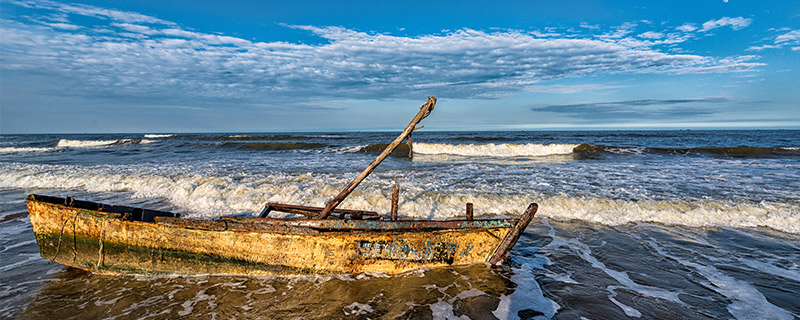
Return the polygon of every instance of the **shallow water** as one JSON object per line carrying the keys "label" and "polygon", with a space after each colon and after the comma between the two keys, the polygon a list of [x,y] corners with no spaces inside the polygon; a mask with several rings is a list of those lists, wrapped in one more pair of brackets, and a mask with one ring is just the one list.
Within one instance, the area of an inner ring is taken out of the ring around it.
{"label": "shallow water", "polygon": [[319,277],[247,277],[216,275],[182,277],[101,276],[64,267],[40,258],[25,210],[24,197],[31,192],[180,212],[189,217],[212,217],[230,214],[255,215],[267,201],[320,205],[332,197],[377,154],[368,147],[393,138],[385,133],[134,135],[46,135],[0,136],[0,317],[41,319],[64,318],[306,318],[519,319],[680,318],[792,319],[800,317],[800,159],[800,131],[665,132],[497,132],[415,134],[415,140],[439,144],[419,149],[411,160],[401,151],[389,159],[341,206],[388,212],[392,184],[401,183],[400,214],[413,218],[444,219],[462,216],[465,202],[474,202],[478,217],[515,216],[530,202],[538,202],[541,209],[502,267],[479,265],[413,271],[402,275],[368,274]]}

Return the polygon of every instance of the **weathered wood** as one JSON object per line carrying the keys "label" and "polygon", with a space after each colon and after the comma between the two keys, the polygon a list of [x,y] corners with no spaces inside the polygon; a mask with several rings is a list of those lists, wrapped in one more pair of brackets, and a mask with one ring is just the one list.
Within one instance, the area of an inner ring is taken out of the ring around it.
{"label": "weathered wood", "polygon": [[473,220],[473,203],[467,203],[466,206],[466,214],[467,220]]}
{"label": "weathered wood", "polygon": [[325,219],[361,182],[387,157],[391,154],[391,153],[414,129],[416,125],[433,111],[437,99],[433,96],[428,98],[427,102],[421,106],[418,113],[407,126],[404,130],[374,161],[351,182],[335,197],[327,203],[325,207],[316,219]]}
{"label": "weathered wood", "polygon": [[[263,212],[258,216],[265,219],[269,213],[273,211],[304,215],[310,217],[308,218],[315,217],[324,209],[321,207],[316,207],[275,203],[267,203]],[[358,216],[363,216],[376,217],[380,215],[377,212],[360,210],[340,209],[336,209],[332,212],[343,215]]]}
{"label": "weathered wood", "polygon": [[489,263],[497,265],[502,263],[508,256],[511,249],[517,241],[528,225],[538,209],[538,204],[532,202],[516,223],[510,232],[506,236],[488,261]]}
{"label": "weathered wood", "polygon": [[399,186],[400,185],[397,184],[393,185],[393,190],[391,204],[391,220],[397,220],[398,218],[398,210],[399,190]]}
{"label": "weathered wood", "polygon": [[[217,274],[284,275],[355,273],[380,271],[393,274],[416,268],[461,265],[489,261],[498,251],[497,246],[508,241],[511,228],[524,228],[514,219],[433,221],[429,220],[403,220],[391,221],[336,219],[284,219],[245,217],[230,217],[211,220],[179,219],[173,214],[156,216],[152,222],[122,220],[120,214],[97,211],[99,204],[73,200],[73,206],[66,206],[63,198],[48,197],[52,203],[31,194],[27,202],[30,219],[42,257],[73,267],[97,273],[114,274]],[[78,203],[94,209],[78,208]]]}
{"label": "weathered wood", "polygon": [[[429,232],[440,231],[445,231],[449,229],[461,229],[465,230],[499,228],[511,228],[515,225],[516,219],[475,220],[471,221],[463,220],[446,220],[442,221],[430,220],[377,220],[369,221],[365,220],[333,219],[290,219],[268,218],[238,217],[226,217],[213,222],[228,221],[228,229],[232,226],[231,222],[253,226],[257,230],[259,225],[265,228],[278,227],[287,227],[308,228],[320,231],[331,232],[359,232],[416,231],[425,231]],[[158,217],[157,223],[173,223],[167,221],[185,221],[176,223],[189,223],[183,225],[188,228],[193,228],[194,221],[208,221],[206,220],[184,219],[165,217]],[[197,224],[199,229],[208,228],[203,224]]]}

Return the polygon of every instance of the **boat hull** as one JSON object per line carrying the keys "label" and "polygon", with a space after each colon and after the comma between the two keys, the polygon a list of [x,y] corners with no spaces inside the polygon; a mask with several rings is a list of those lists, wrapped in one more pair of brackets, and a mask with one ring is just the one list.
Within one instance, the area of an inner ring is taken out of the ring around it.
{"label": "boat hull", "polygon": [[296,275],[377,272],[398,273],[411,269],[488,262],[504,253],[496,251],[509,241],[517,220],[433,221],[381,221],[249,218],[225,218],[212,221],[159,216],[151,222],[128,220],[124,209],[103,210],[112,206],[97,204],[98,210],[58,203],[55,198],[30,195],[28,199],[28,210],[42,257],[69,266],[97,273],[116,274],[233,274],[256,275]]}

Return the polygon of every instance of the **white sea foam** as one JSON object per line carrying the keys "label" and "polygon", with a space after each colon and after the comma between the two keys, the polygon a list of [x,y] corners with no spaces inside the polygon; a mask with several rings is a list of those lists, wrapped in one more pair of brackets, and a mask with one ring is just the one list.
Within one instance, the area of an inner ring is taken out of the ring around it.
{"label": "white sea foam", "polygon": [[28,254],[26,258],[23,260],[13,263],[0,266],[0,272],[7,272],[16,268],[20,267],[25,266],[31,262],[39,259],[41,258],[37,255],[33,254]]}
{"label": "white sea foam", "polygon": [[144,139],[140,140],[134,139],[103,140],[78,140],[60,139],[56,146],[56,147],[61,148],[91,148],[104,147],[113,145],[126,144],[147,144],[157,142],[157,140],[152,140]]}
{"label": "white sea foam", "polygon": [[191,299],[187,300],[183,303],[181,305],[184,309],[178,312],[178,315],[183,317],[192,314],[194,307],[200,302],[205,301],[209,304],[209,308],[212,309],[217,305],[213,302],[217,296],[206,294],[205,289],[203,289],[196,293],[195,297]]}
{"label": "white sea foam", "polygon": [[[622,225],[633,222],[655,222],[660,224],[699,227],[723,226],[745,228],[762,226],[789,233],[800,234],[800,207],[795,203],[770,202],[754,203],[749,202],[731,203],[718,200],[643,200],[637,201],[557,195],[543,196],[519,194],[517,189],[490,188],[484,191],[471,189],[462,191],[454,187],[438,190],[422,183],[404,186],[398,208],[402,217],[424,219],[445,219],[464,216],[464,203],[473,202],[478,216],[515,216],[521,213],[531,201],[541,205],[537,216],[562,220],[575,219],[609,225]],[[138,198],[164,199],[189,216],[210,217],[236,213],[258,213],[265,202],[291,203],[320,206],[336,195],[350,179],[339,174],[292,174],[275,173],[236,179],[226,176],[211,176],[198,173],[175,173],[169,174],[118,172],[109,167],[89,167],[62,165],[0,164],[0,188],[81,190],[94,193],[127,192]],[[391,183],[380,179],[369,179],[342,203],[343,208],[388,212],[391,204]]]}
{"label": "white sea foam", "polygon": [[337,135],[333,134],[335,135],[312,135],[308,137],[319,138],[340,138],[347,137],[344,135]]}
{"label": "white sea foam", "polygon": [[319,149],[313,149],[297,150],[301,152],[314,153],[320,153],[324,154],[329,153],[335,153],[339,154],[360,152],[364,148],[369,145],[356,145],[352,146],[340,147],[335,147]]}
{"label": "white sea foam", "polygon": [[77,148],[94,147],[98,147],[111,145],[120,143],[120,140],[78,140],[60,139],[56,146],[59,147]]}
{"label": "white sea foam", "polygon": [[27,241],[22,241],[15,244],[13,244],[5,246],[1,249],[0,248],[0,253],[3,253],[7,251],[12,251],[12,250],[17,248],[31,245],[33,246],[37,245],[36,240],[29,240]]}
{"label": "white sea foam", "polygon": [[619,288],[625,288],[623,287],[610,286],[608,289],[609,292],[608,299],[613,303],[622,309],[625,314],[630,317],[640,318],[642,315],[640,311],[630,306],[626,305],[614,298],[617,296],[616,289]]}
{"label": "white sea foam", "polygon": [[[541,253],[534,253],[532,247],[524,246],[517,246],[514,250],[525,251],[529,251],[524,254],[517,254],[514,259],[518,263],[513,265],[512,281],[518,285],[514,291],[509,295],[501,294],[497,308],[492,312],[498,319],[514,319],[520,311],[527,309],[532,309],[541,312],[545,318],[549,319],[553,317],[561,307],[558,303],[544,296],[543,292],[537,281],[535,280],[536,276],[547,270],[543,267],[547,262],[547,258]],[[555,242],[561,239],[551,236]],[[551,233],[554,234],[554,230],[551,227]]]}
{"label": "white sea foam", "polygon": [[43,152],[52,151],[55,149],[51,148],[31,147],[0,147],[0,153],[12,153],[33,152]]}
{"label": "white sea foam", "polygon": [[767,273],[775,276],[793,280],[796,282],[800,283],[800,269],[797,264],[793,265],[791,269],[787,268],[780,267],[772,264],[757,260],[738,257],[737,260],[742,263],[760,272]]}
{"label": "white sea foam", "polygon": [[799,234],[800,230],[800,208],[796,204],[763,202],[759,203],[728,203],[720,201],[710,200],[686,201],[682,200],[664,201],[630,201],[605,199],[589,197],[583,198],[577,198],[561,196],[547,198],[540,202],[540,216],[562,219],[576,219],[610,225],[620,225],[632,222],[647,221],[670,225],[680,225],[694,227],[713,227],[718,226],[741,227],[768,227],[785,232]]}
{"label": "white sea foam", "polygon": [[[791,313],[769,302],[763,294],[756,288],[746,281],[740,280],[728,275],[714,266],[713,264],[693,262],[686,259],[669,254],[660,244],[655,241],[648,241],[651,247],[655,249],[661,255],[677,261],[683,265],[693,269],[710,283],[706,285],[706,287],[730,299],[731,303],[727,306],[727,310],[737,319],[763,319],[767,314],[770,319],[794,319]],[[695,252],[694,256],[701,257],[704,255]]]}
{"label": "white sea foam", "polygon": [[[594,255],[589,246],[574,239],[566,240],[569,245],[568,247],[573,250],[585,261],[590,263],[593,267],[598,269],[618,282],[622,286],[610,286],[606,288],[609,292],[608,297],[614,301],[613,297],[616,296],[616,289],[623,288],[640,294],[646,296],[663,299],[678,304],[685,304],[678,298],[679,292],[675,292],[656,287],[644,285],[638,283],[632,280],[627,272],[615,270],[607,266]],[[618,300],[615,304],[620,305],[629,316],[641,315],[638,310],[630,307],[624,308]]]}
{"label": "white sea foam", "polygon": [[643,154],[647,151],[646,150],[645,148],[622,148],[617,147],[613,148],[608,148],[607,151],[612,153],[621,154]]}
{"label": "white sea foam", "polygon": [[421,154],[442,154],[466,156],[510,157],[537,156],[541,156],[571,154],[578,144],[535,144],[531,143],[527,144],[457,144],[413,143],[413,152]]}
{"label": "white sea foam", "polygon": [[375,311],[370,305],[354,302],[349,305],[344,307],[343,311],[346,316],[359,316],[366,315]]}
{"label": "white sea foam", "polygon": [[145,134],[144,137],[145,138],[153,139],[156,138],[167,138],[175,136],[175,134]]}

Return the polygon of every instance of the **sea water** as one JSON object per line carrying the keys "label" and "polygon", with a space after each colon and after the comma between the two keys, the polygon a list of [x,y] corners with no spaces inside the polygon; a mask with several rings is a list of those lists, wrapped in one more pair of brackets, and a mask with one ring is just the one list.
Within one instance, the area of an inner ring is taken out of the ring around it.
{"label": "sea water", "polygon": [[416,270],[399,275],[363,274],[316,277],[247,277],[218,275],[155,277],[93,275],[41,259],[26,212],[24,197],[34,193],[178,212],[187,218],[212,218],[227,215],[256,215],[268,201],[321,207],[338,193],[398,134],[393,132],[145,134],[100,134],[4,135],[0,137],[0,312],[2,318],[272,318],[327,318],[544,319],[677,318],[794,319],[800,315],[800,131],[684,131],[416,132],[411,154],[403,144],[339,206],[343,208],[369,210],[389,214],[393,184],[400,184],[399,215],[409,219],[457,219],[465,217],[465,203],[474,203],[476,218],[516,217],[533,201],[540,205],[539,211],[503,266],[478,265]]}

